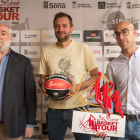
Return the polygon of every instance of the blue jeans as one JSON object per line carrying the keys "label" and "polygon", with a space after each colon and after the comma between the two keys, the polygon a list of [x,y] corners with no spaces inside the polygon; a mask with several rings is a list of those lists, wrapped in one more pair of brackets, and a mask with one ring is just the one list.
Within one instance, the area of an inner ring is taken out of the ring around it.
{"label": "blue jeans", "polygon": [[[46,116],[46,125],[48,126],[46,126],[48,130],[49,140],[64,140],[64,137],[68,126],[71,130],[72,124],[73,109],[74,110],[78,110],[77,108],[69,109],[56,109],[48,108],[48,110]],[[91,140],[91,136],[90,134],[74,133],[73,133],[76,140]],[[83,109],[83,107],[78,107],[81,109]],[[86,106],[85,108],[87,109],[88,107]]]}
{"label": "blue jeans", "polygon": [[140,121],[138,124],[137,120],[133,121],[127,121],[126,119],[125,130],[125,137],[123,138],[112,137],[111,140],[140,140]]}

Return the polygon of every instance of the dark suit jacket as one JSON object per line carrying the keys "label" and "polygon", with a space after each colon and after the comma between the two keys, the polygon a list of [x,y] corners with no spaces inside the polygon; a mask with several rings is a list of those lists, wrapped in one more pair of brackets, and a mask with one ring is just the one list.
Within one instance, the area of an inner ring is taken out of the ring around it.
{"label": "dark suit jacket", "polygon": [[29,59],[22,55],[17,53],[12,50],[11,49],[10,53],[6,71],[5,78],[4,88],[3,95],[4,118],[4,122],[6,131],[8,136],[12,138],[15,138],[20,136],[24,134],[25,132],[26,124],[34,125],[35,123],[36,109],[36,87],[33,75],[31,63]]}

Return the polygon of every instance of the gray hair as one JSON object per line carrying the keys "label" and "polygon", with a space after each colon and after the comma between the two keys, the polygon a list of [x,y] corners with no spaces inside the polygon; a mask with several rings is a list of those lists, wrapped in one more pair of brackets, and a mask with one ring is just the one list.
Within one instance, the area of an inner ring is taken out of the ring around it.
{"label": "gray hair", "polygon": [[5,25],[8,27],[9,31],[9,35],[13,36],[12,35],[12,30],[10,26],[9,25]]}
{"label": "gray hair", "polygon": [[4,25],[8,27],[9,31],[9,35],[12,36],[12,30],[10,26],[5,24],[0,24],[0,25]]}

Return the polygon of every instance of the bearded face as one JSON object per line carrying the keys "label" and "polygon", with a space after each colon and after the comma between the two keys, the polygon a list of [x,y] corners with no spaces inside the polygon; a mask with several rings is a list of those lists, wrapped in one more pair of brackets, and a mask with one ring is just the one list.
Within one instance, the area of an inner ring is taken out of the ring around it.
{"label": "bearded face", "polygon": [[74,27],[72,26],[70,26],[70,22],[68,18],[69,17],[60,17],[62,18],[57,18],[55,22],[54,28],[55,30],[55,34],[57,38],[58,42],[65,42],[70,39],[70,34],[73,30]]}
{"label": "bearded face", "polygon": [[0,53],[2,53],[6,51],[6,49],[7,51],[10,46],[10,43],[12,39],[12,36],[10,35],[10,31],[8,27],[6,25],[0,24]]}
{"label": "bearded face", "polygon": [[1,38],[0,41],[0,52],[4,52],[5,51],[9,48],[10,44],[10,37],[8,42],[4,42]]}

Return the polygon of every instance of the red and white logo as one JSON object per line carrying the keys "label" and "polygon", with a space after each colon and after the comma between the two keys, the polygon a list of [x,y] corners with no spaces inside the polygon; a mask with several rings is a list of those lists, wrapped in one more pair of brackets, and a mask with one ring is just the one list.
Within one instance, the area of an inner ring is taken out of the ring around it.
{"label": "red and white logo", "polygon": [[0,6],[15,6],[19,5],[20,1],[19,3],[19,0],[10,0],[12,1],[8,0],[1,0],[0,2]]}
{"label": "red and white logo", "polygon": [[52,79],[48,80],[45,84],[46,89],[59,89],[57,90],[61,89],[65,89],[63,90],[68,89],[71,87],[70,83],[69,83],[66,81],[62,79]]}
{"label": "red and white logo", "polygon": [[96,36],[96,33],[91,33],[91,36],[94,37]]}

